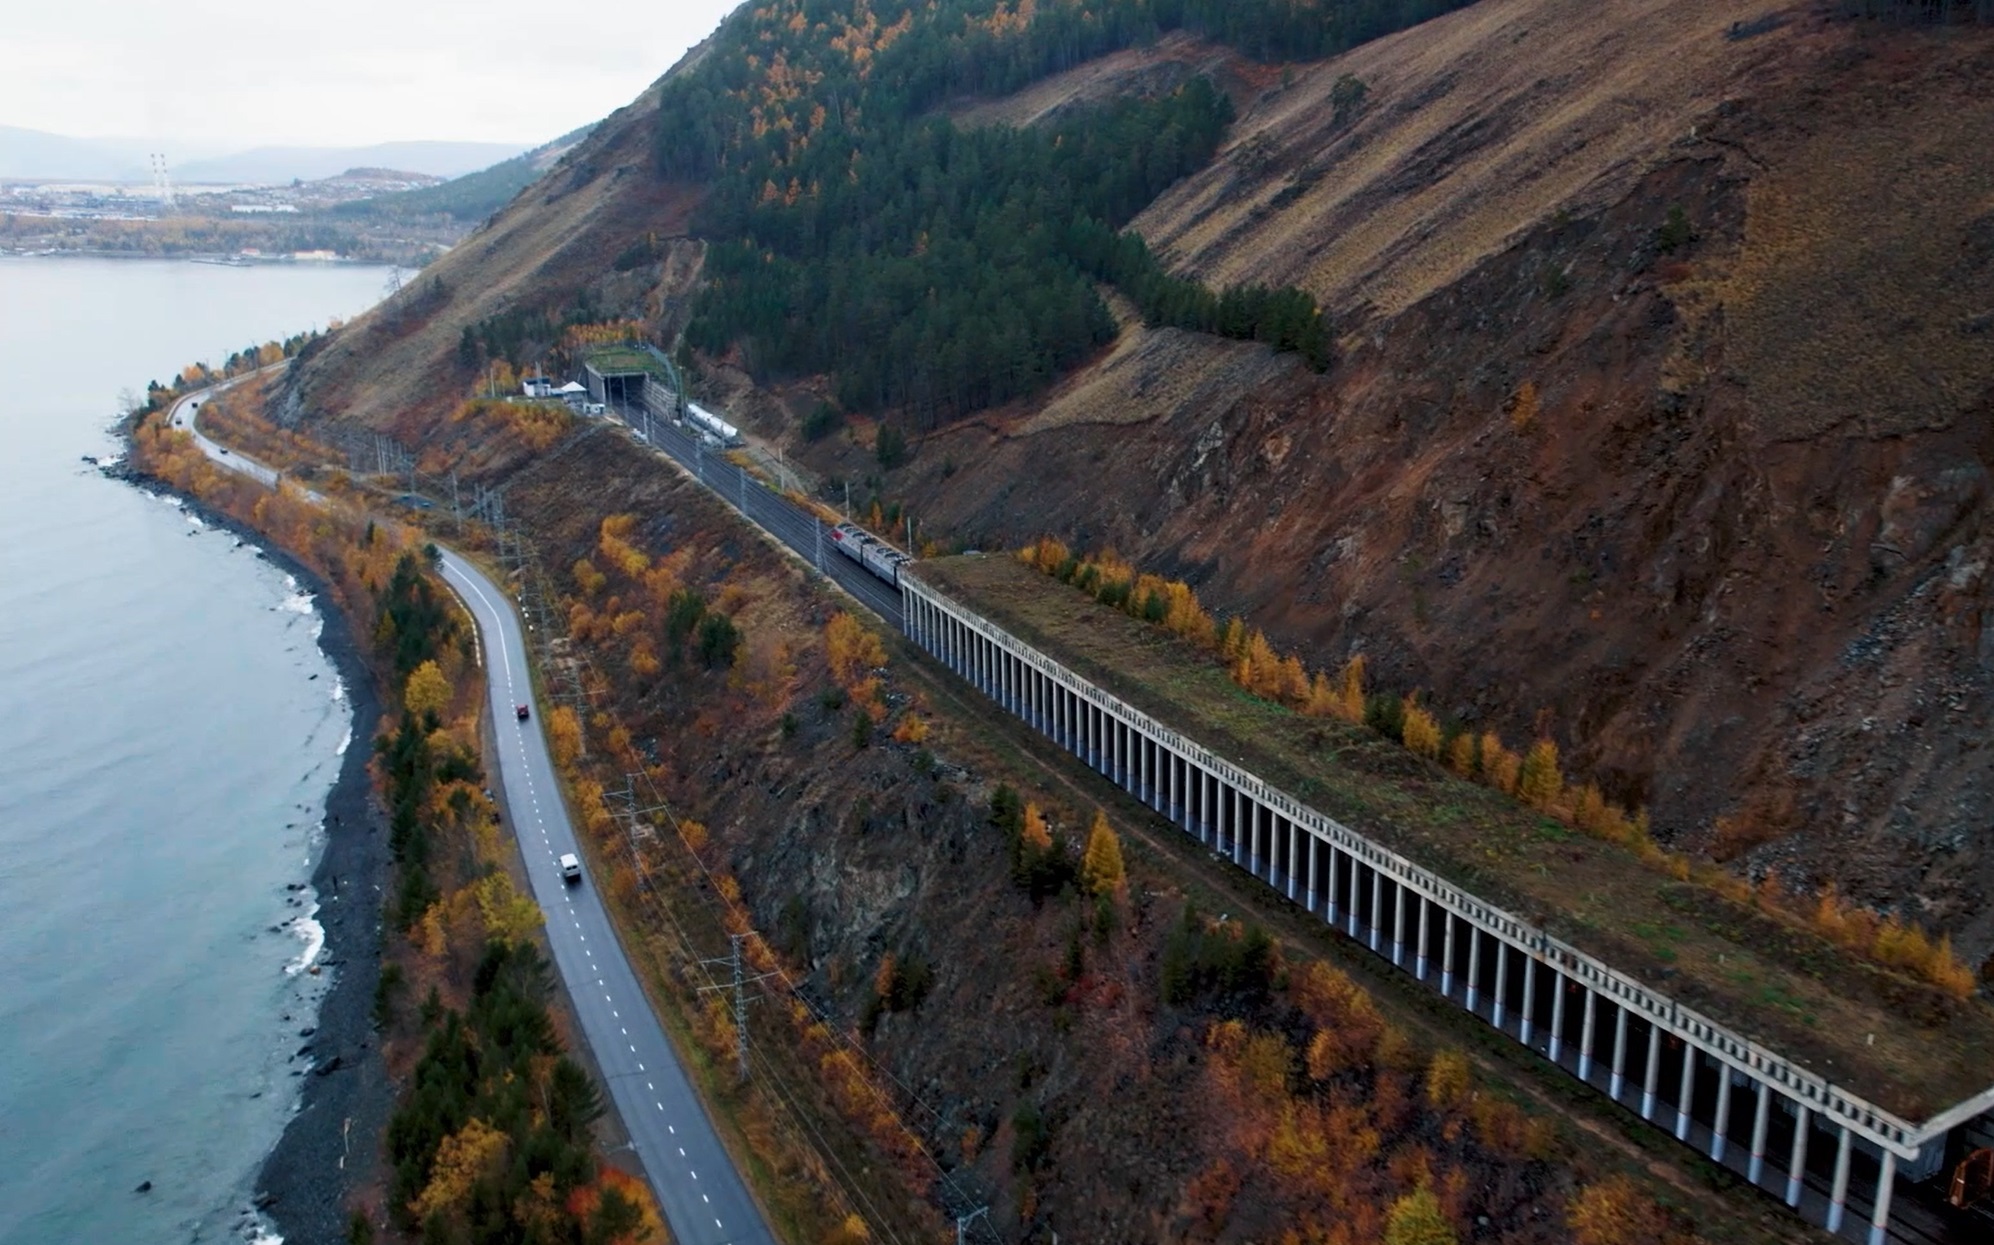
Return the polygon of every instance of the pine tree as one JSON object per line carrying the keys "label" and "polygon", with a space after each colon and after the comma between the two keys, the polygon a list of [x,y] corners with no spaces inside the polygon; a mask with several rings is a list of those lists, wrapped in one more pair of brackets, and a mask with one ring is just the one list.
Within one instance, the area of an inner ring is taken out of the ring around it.
{"label": "pine tree", "polygon": [[1341,705],[1340,713],[1348,722],[1363,722],[1365,711],[1365,697],[1364,690],[1365,660],[1360,654],[1349,659],[1342,673]]}
{"label": "pine tree", "polygon": [[1383,1239],[1385,1245],[1456,1245],[1457,1237],[1430,1187],[1423,1186],[1414,1192],[1398,1199],[1393,1205],[1389,1214]]}
{"label": "pine tree", "polygon": [[1472,733],[1464,731],[1454,739],[1448,750],[1448,765],[1456,773],[1465,778],[1473,775],[1476,762],[1475,739]]}
{"label": "pine tree", "polygon": [[1121,895],[1126,885],[1124,866],[1119,841],[1103,812],[1096,810],[1081,867],[1082,886],[1090,895]]}
{"label": "pine tree", "polygon": [[1563,781],[1559,768],[1557,747],[1551,740],[1540,738],[1530,749],[1523,762],[1517,783],[1516,795],[1527,804],[1540,809],[1548,809],[1562,795]]}
{"label": "pine tree", "polygon": [[1433,715],[1419,706],[1414,695],[1403,697],[1402,712],[1402,741],[1409,750],[1429,758],[1438,758],[1442,740],[1442,731]]}

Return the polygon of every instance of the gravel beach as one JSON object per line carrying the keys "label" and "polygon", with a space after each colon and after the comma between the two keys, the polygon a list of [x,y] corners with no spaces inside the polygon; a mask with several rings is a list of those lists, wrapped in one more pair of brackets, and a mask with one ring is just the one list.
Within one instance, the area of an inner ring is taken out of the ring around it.
{"label": "gravel beach", "polygon": [[121,465],[106,472],[145,488],[180,497],[188,512],[245,540],[312,594],[324,623],[317,642],[343,681],[353,717],[353,737],[325,805],[325,846],[311,880],[326,941],[318,964],[333,977],[316,1016],[296,1015],[298,1035],[310,1061],[301,1075],[299,1106],[257,1175],[251,1205],[243,1206],[245,1227],[254,1230],[256,1211],[291,1245],[338,1245],[344,1241],[354,1195],[377,1178],[380,1142],[394,1100],[372,1020],[373,995],[379,977],[383,908],[390,855],[386,825],[375,800],[368,768],[380,715],[380,695],[347,619],[318,575],[270,543],[267,536],[183,494],[158,479]]}

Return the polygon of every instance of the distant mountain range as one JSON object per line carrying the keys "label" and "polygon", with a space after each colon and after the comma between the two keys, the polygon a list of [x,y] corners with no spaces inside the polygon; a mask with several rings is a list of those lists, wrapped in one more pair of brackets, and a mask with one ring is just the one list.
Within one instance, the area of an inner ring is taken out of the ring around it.
{"label": "distant mountain range", "polygon": [[468,224],[480,222],[536,180],[595,127],[592,123],[543,145],[473,173],[435,185],[347,202],[333,209],[335,214],[356,217],[376,217],[444,215]]}
{"label": "distant mountain range", "polygon": [[214,146],[192,147],[167,140],[128,138],[78,138],[16,127],[0,126],[0,178],[140,182],[149,180],[148,153],[163,150],[175,183],[282,183],[331,177],[353,167],[383,168],[449,178],[480,170],[525,152],[526,144],[433,141],[402,141],[354,147],[260,147],[233,152]]}

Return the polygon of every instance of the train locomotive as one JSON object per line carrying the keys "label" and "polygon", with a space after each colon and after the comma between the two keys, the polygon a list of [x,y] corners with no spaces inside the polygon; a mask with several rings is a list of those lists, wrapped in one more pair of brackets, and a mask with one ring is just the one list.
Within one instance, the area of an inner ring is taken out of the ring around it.
{"label": "train locomotive", "polygon": [[914,559],[852,523],[841,523],[831,529],[830,538],[837,548],[877,577],[897,587],[900,567]]}

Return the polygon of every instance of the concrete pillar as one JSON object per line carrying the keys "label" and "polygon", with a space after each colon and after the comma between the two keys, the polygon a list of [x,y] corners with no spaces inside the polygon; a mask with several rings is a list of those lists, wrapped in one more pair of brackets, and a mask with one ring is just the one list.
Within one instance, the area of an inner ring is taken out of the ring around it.
{"label": "concrete pillar", "polygon": [[1344,853],[1331,845],[1327,851],[1327,859],[1324,872],[1324,914],[1326,923],[1334,927],[1340,920],[1339,877]]}
{"label": "concrete pillar", "polygon": [[1656,1102],[1662,1040],[1660,1027],[1651,1022],[1649,1028],[1648,1054],[1643,1086],[1642,1118],[1652,1121]]}
{"label": "concrete pillar", "polygon": [[1868,1245],[1886,1245],[1897,1155],[1886,1147],[1882,1154],[1882,1160],[1868,1241]]}
{"label": "concrete pillar", "polygon": [[1685,1142],[1689,1137],[1690,1113],[1693,1104],[1694,1076],[1697,1058],[1696,1048],[1685,1041],[1684,1055],[1680,1079],[1677,1111],[1676,1138]]}
{"label": "concrete pillar", "polygon": [[1444,925],[1441,973],[1441,993],[1447,997],[1451,997],[1453,978],[1453,968],[1456,961],[1455,952],[1455,928],[1457,923],[1451,912],[1443,912]]}
{"label": "concrete pillar", "polygon": [[1582,1081],[1589,1080],[1593,1058],[1596,1021],[1597,997],[1591,986],[1586,986],[1581,1041],[1581,1048],[1578,1067],[1578,1076]]}
{"label": "concrete pillar", "polygon": [[1755,1185],[1760,1184],[1763,1171],[1771,1098],[1771,1089],[1769,1083],[1763,1079],[1759,1079],[1748,1173],[1748,1179]]}
{"label": "concrete pillar", "polygon": [[1372,872],[1372,902],[1369,926],[1369,946],[1375,952],[1380,951],[1382,934],[1381,927],[1384,878],[1382,872],[1373,865]]}
{"label": "concrete pillar", "polygon": [[1551,1034],[1548,1047],[1548,1056],[1554,1064],[1559,1061],[1562,1047],[1564,1024],[1565,979],[1563,973],[1553,968],[1553,1000],[1551,1024]]}
{"label": "concrete pillar", "polygon": [[1348,895],[1347,930],[1348,936],[1355,940],[1358,936],[1358,926],[1361,905],[1359,888],[1361,884],[1361,871],[1363,867],[1358,857],[1353,854],[1348,857],[1350,881]]}
{"label": "concrete pillar", "polygon": [[1395,966],[1403,966],[1403,957],[1406,929],[1406,910],[1407,892],[1403,884],[1393,881],[1393,915],[1392,958]]}
{"label": "concrete pillar", "polygon": [[1415,960],[1416,968],[1416,978],[1421,981],[1426,981],[1428,970],[1428,951],[1430,931],[1430,902],[1423,894],[1419,900],[1418,942]]}
{"label": "concrete pillar", "polygon": [[1533,1036],[1535,992],[1536,958],[1526,953],[1524,957],[1524,976],[1519,1039],[1526,1046],[1531,1045]]}
{"label": "concrete pillar", "polygon": [[1507,966],[1510,955],[1510,949],[1505,941],[1498,937],[1491,937],[1496,961],[1491,1022],[1499,1030],[1503,1029],[1507,1002]]}
{"label": "concrete pillar", "polygon": [[1624,1085],[1625,1053],[1627,1042],[1627,1030],[1628,1014],[1624,1005],[1616,1004],[1615,1036],[1609,1088],[1611,1098],[1617,1102],[1621,1098]]}
{"label": "concrete pillar", "polygon": [[1246,867],[1249,861],[1253,867],[1251,871],[1257,874],[1257,853],[1249,855],[1249,845],[1243,840],[1245,806],[1244,793],[1227,782],[1224,788],[1226,799],[1226,813],[1231,821],[1232,841],[1232,859],[1236,866]]}
{"label": "concrete pillar", "polygon": [[1851,1156],[1852,1132],[1845,1126],[1841,1126],[1829,1210],[1825,1226],[1830,1233],[1839,1233],[1844,1217]]}
{"label": "concrete pillar", "polygon": [[1810,1111],[1797,1101],[1794,1105],[1796,1110],[1795,1125],[1785,1198],[1787,1205],[1797,1208],[1800,1204],[1810,1129]]}
{"label": "concrete pillar", "polygon": [[[1298,887],[1298,875],[1303,871],[1299,858],[1303,855],[1305,832],[1293,820],[1275,815],[1275,825],[1285,824],[1286,828],[1283,834],[1286,855],[1287,895],[1291,902],[1296,899]],[[1302,879],[1299,887],[1305,895],[1311,884],[1311,879]]]}
{"label": "concrete pillar", "polygon": [[1312,914],[1318,912],[1317,897],[1318,839],[1311,833],[1306,836],[1307,852],[1307,878],[1305,890],[1306,898],[1305,909]]}
{"label": "concrete pillar", "polygon": [[1477,1010],[1479,991],[1480,948],[1482,936],[1478,928],[1470,924],[1467,929],[1469,944],[1467,988],[1466,989],[1466,1007],[1471,1013]]}
{"label": "concrete pillar", "polygon": [[1719,1070],[1720,1077],[1715,1117],[1712,1130],[1713,1134],[1710,1156],[1713,1161],[1722,1161],[1728,1142],[1727,1134],[1729,1119],[1732,1084],[1732,1069],[1720,1061]]}

